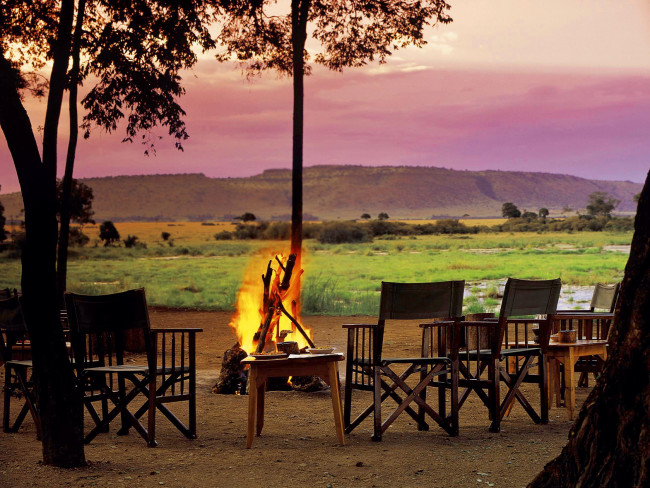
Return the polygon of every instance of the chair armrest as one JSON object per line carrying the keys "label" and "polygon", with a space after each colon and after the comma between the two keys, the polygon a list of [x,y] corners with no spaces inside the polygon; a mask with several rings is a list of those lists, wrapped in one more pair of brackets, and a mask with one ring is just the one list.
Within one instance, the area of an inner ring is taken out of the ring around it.
{"label": "chair armrest", "polygon": [[457,322],[459,321],[449,320],[445,320],[443,321],[436,322],[430,323],[425,323],[419,324],[420,329],[421,328],[431,328],[436,327],[453,325],[458,323],[459,324],[463,322]]}
{"label": "chair armrest", "polygon": [[476,326],[489,327],[494,328],[499,326],[499,323],[496,321],[462,321],[457,323],[462,327],[463,326]]}
{"label": "chair armrest", "polygon": [[183,333],[188,332],[190,333],[203,332],[203,328],[159,328],[153,329],[153,328],[149,330],[152,333]]}
{"label": "chair armrest", "polygon": [[596,320],[600,319],[605,320],[610,320],[614,318],[614,313],[603,313],[586,311],[578,313],[574,313],[562,312],[548,317],[554,320]]}
{"label": "chair armrest", "polygon": [[552,318],[552,314],[548,314],[547,319],[533,318],[518,318],[506,319],[506,322],[510,323],[529,324],[534,324]]}
{"label": "chair armrest", "polygon": [[369,329],[372,328],[376,328],[378,324],[344,324],[343,323],[342,328],[346,329],[363,328]]}

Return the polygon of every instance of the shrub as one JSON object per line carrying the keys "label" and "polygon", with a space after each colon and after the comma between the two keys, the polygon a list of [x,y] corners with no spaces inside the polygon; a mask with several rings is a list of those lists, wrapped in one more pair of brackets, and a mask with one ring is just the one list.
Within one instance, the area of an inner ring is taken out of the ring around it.
{"label": "shrub", "polygon": [[219,241],[220,240],[232,240],[234,237],[232,232],[226,231],[224,230],[214,235],[214,238]]}
{"label": "shrub", "polygon": [[71,227],[69,231],[69,245],[72,246],[81,247],[85,245],[89,242],[89,237],[82,232],[81,228],[77,227]]}
{"label": "shrub", "polygon": [[342,243],[365,242],[371,242],[372,238],[367,225],[357,224],[354,222],[347,221],[343,222],[326,222],[321,224],[321,228],[317,238],[319,242],[333,244]]}
{"label": "shrub", "polygon": [[413,233],[413,226],[402,222],[391,222],[384,220],[375,220],[366,225],[370,228],[371,236],[392,235],[409,235]]}
{"label": "shrub", "polygon": [[138,242],[138,237],[134,235],[128,235],[126,239],[123,241],[124,243],[125,248],[132,248],[137,247],[146,248],[146,244]]}
{"label": "shrub", "polygon": [[286,240],[290,238],[291,234],[291,222],[281,221],[283,222],[274,222],[269,225],[262,233],[262,238],[272,240]]}

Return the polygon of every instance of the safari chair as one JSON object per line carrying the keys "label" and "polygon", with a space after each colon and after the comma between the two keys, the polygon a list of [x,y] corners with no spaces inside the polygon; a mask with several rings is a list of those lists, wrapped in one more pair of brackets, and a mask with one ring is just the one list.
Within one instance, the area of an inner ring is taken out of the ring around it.
{"label": "safari chair", "polygon": [[[459,352],[459,387],[464,389],[459,396],[459,409],[463,406],[471,392],[475,392],[489,410],[490,432],[499,432],[501,420],[508,414],[517,400],[535,423],[548,423],[548,398],[547,367],[544,355],[549,343],[552,315],[556,310],[562,280],[521,280],[509,278],[506,285],[498,319],[461,323],[461,341],[468,345]],[[538,384],[540,395],[540,410],[538,414],[519,388],[524,383]],[[538,343],[533,342],[532,326],[539,326]],[[500,390],[501,381],[505,384],[507,391],[502,402]],[[544,318],[518,318],[532,315],[540,316]],[[483,348],[484,343],[490,347]]]}
{"label": "safari chair", "polygon": [[[85,437],[85,442],[89,444],[99,432],[106,431],[111,421],[120,415],[121,425],[117,435],[126,435],[132,426],[146,440],[149,447],[155,447],[156,411],[160,411],[182,434],[191,439],[196,438],[196,393],[195,336],[201,329],[176,328],[172,329],[151,329],[149,319],[144,288],[109,295],[89,296],[66,293],[65,300],[73,352],[73,361],[80,387],[84,392],[84,403],[96,426]],[[125,355],[125,335],[128,330],[143,330],[146,349],[146,364],[136,364],[137,358]],[[171,402],[187,402],[188,407],[189,427],[180,421],[165,405]],[[105,405],[109,400],[114,407],[109,411],[103,411],[100,417],[94,406],[98,401]],[[147,428],[139,421],[144,413],[148,413]],[[143,402],[139,407],[129,408],[138,399]]]}
{"label": "safari chair", "polygon": [[[419,430],[429,430],[424,418],[428,415],[450,435],[455,436],[458,432],[457,388],[453,389],[458,377],[455,337],[456,317],[461,316],[464,280],[434,283],[396,283],[382,282],[379,315],[377,324],[347,324],[342,326],[348,331],[347,346],[344,415],[345,432],[350,433],[367,417],[372,413],[374,417],[374,433],[371,440],[381,441],[382,435],[402,412],[406,412],[417,424]],[[433,319],[442,320],[425,326],[425,330],[439,330],[439,350],[448,353],[441,356],[429,357],[388,358],[383,356],[384,334],[386,322],[394,320],[428,320]],[[351,421],[353,389],[373,392],[373,402]],[[439,388],[437,412],[426,401],[426,389],[431,386]],[[397,403],[397,407],[382,423],[382,403],[389,397]],[[446,414],[446,389],[451,389],[451,406],[449,415]],[[406,381],[413,375],[418,375],[419,382],[412,388]],[[415,402],[419,407],[417,412],[410,406]],[[400,374],[395,368],[406,368]]]}
{"label": "safari chair", "polygon": [[[559,311],[553,323],[552,334],[562,330],[572,329],[577,330],[577,338],[584,340],[608,340],[620,289],[620,283],[612,284],[597,283],[594,289],[589,310],[565,310]],[[594,356],[580,358],[574,366],[574,370],[581,373],[578,382],[578,386],[589,387],[589,372],[596,377],[602,370],[604,363],[601,358]],[[559,387],[562,396],[565,389]],[[564,381],[564,377],[561,373],[562,381]],[[562,366],[559,371],[564,371]]]}
{"label": "safari chair", "polygon": [[[17,432],[29,411],[31,413],[37,432],[37,439],[41,439],[41,426],[37,408],[36,394],[31,375],[32,368],[31,349],[18,294],[14,289],[8,298],[0,299],[0,357],[4,363],[5,373],[3,420],[3,432]],[[10,421],[10,403],[12,397],[24,397],[24,403],[13,424]]]}

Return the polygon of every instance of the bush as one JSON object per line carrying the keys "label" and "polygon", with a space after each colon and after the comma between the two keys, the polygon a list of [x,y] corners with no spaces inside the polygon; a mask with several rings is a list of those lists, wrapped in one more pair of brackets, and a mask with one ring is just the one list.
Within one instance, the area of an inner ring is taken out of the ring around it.
{"label": "bush", "polygon": [[366,225],[370,228],[371,236],[394,235],[409,235],[413,233],[413,226],[402,222],[391,222],[384,220],[375,220]]}
{"label": "bush", "polygon": [[134,235],[128,235],[126,239],[123,241],[125,246],[125,248],[135,248],[137,247],[142,248],[146,248],[146,244],[138,242],[138,237]]}
{"label": "bush", "polygon": [[257,224],[249,224],[241,223],[236,226],[234,233],[234,237],[241,240],[248,239],[257,239],[261,238],[264,231],[268,228],[269,224],[266,222],[261,222]]}
{"label": "bush", "polygon": [[321,226],[320,231],[317,238],[319,242],[331,244],[363,242],[372,242],[372,237],[369,230],[369,226],[349,221],[343,222],[324,222]]}
{"label": "bush", "polygon": [[226,231],[224,230],[214,235],[214,238],[219,241],[222,240],[232,240],[234,237],[232,232]]}
{"label": "bush", "polygon": [[281,221],[283,222],[274,222],[269,225],[262,233],[262,238],[270,240],[288,240],[291,235],[291,222]]}
{"label": "bush", "polygon": [[82,247],[89,242],[89,237],[83,233],[81,229],[77,227],[71,227],[69,231],[69,245],[76,247]]}

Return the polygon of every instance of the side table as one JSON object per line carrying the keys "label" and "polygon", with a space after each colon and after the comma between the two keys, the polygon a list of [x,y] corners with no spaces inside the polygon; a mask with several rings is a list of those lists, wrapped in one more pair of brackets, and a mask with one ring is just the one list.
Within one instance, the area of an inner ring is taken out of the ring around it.
{"label": "side table", "polygon": [[344,446],[344,431],[338,369],[337,363],[345,358],[342,354],[332,354],[312,355],[308,354],[290,355],[284,358],[270,359],[247,357],[241,363],[250,365],[249,378],[249,396],[246,447],[250,449],[255,435],[260,436],[264,423],[264,400],[267,378],[274,377],[303,376],[320,376],[330,387],[336,433],[339,443]]}

